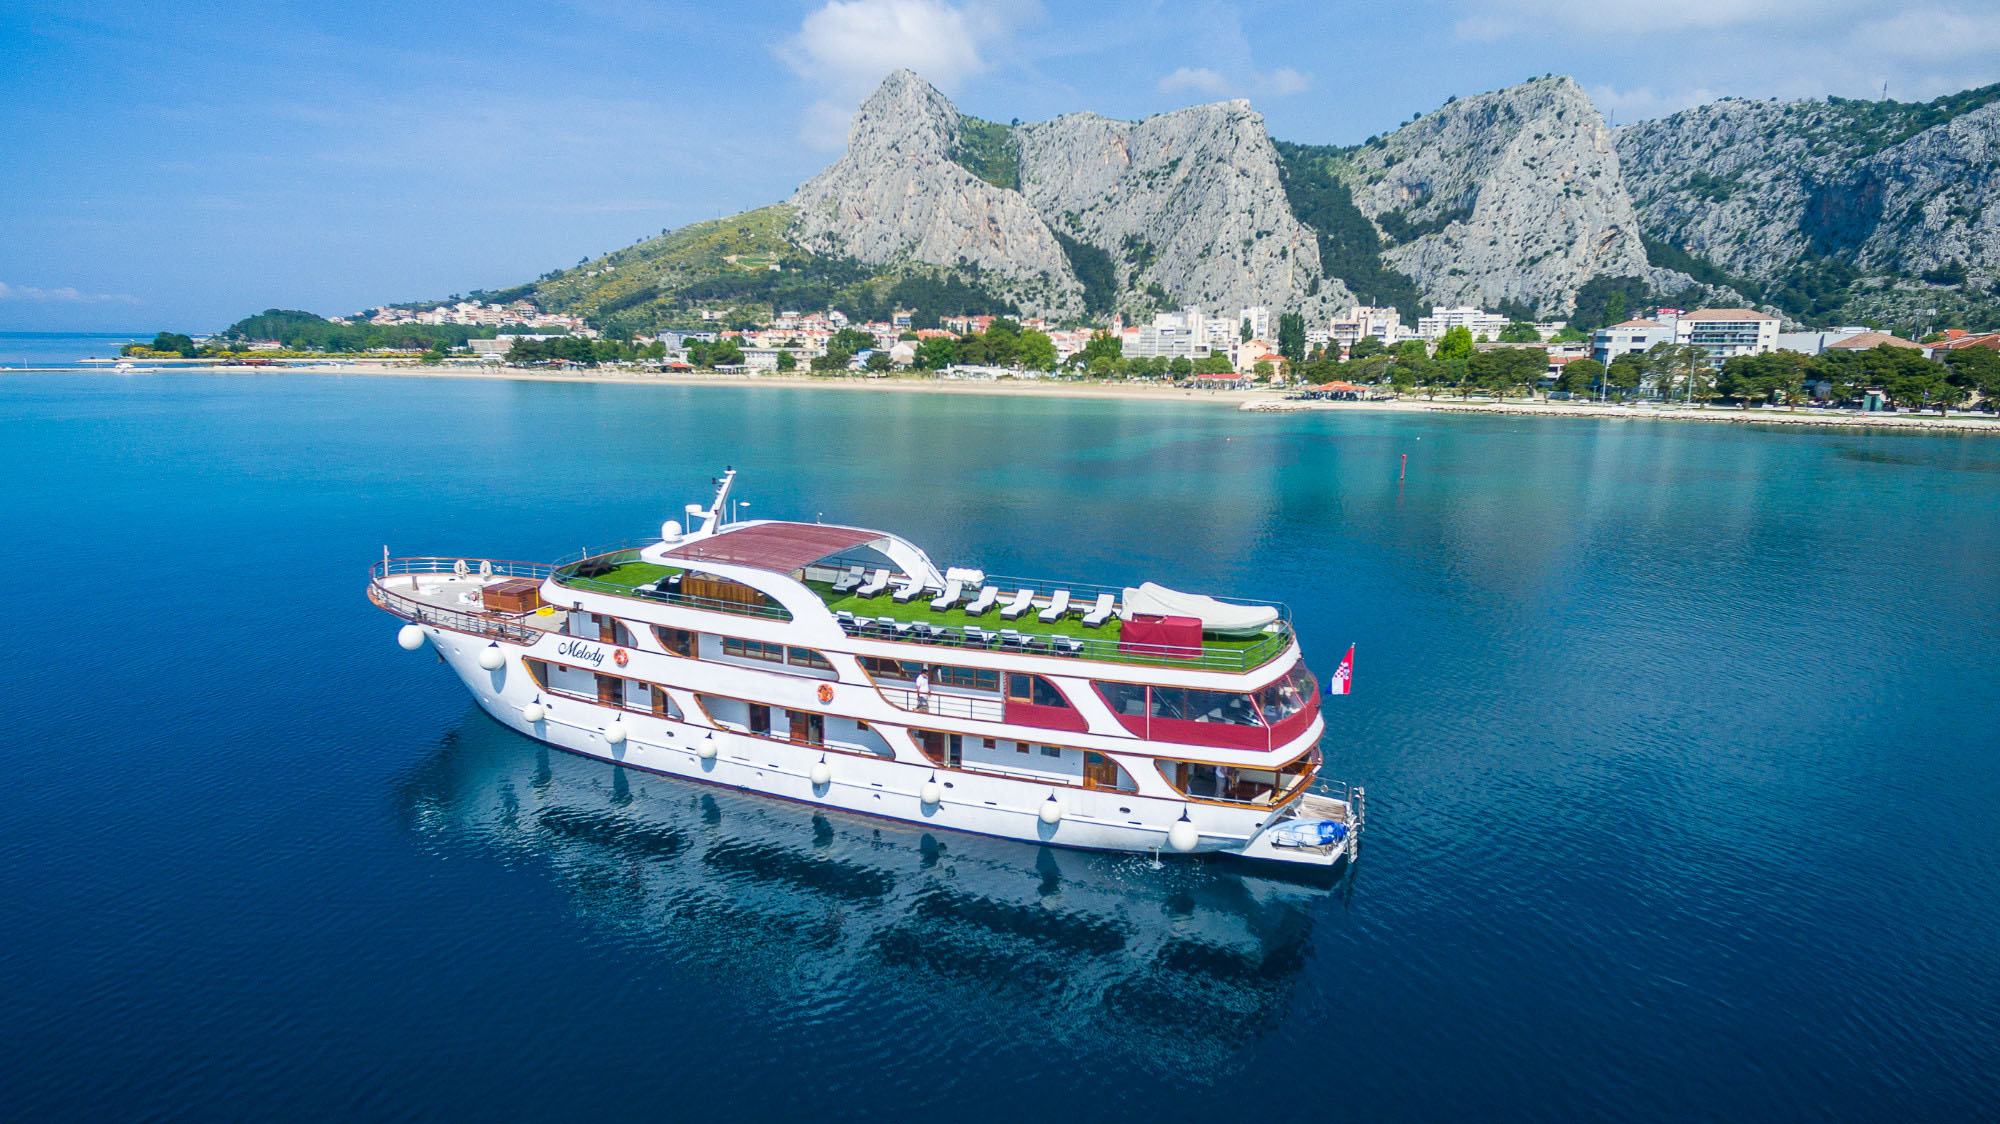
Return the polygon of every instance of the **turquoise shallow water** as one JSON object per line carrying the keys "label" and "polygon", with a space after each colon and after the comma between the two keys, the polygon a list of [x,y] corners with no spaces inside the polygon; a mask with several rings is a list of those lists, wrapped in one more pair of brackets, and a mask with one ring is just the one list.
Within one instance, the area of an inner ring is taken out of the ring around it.
{"label": "turquoise shallow water", "polygon": [[[2000,441],[1962,437],[1771,432],[1736,426],[1369,415],[1259,416],[1165,404],[322,377],[89,375],[0,378],[0,449],[18,563],[15,657],[0,664],[9,799],[0,822],[0,891],[11,908],[0,950],[0,1083],[19,1117],[326,1115],[1010,1120],[1033,1113],[1239,1120],[1307,1110],[1364,1118],[1981,1118],[2000,1091],[2000,913],[1994,670],[2000,666]],[[382,550],[543,558],[654,529],[732,463],[752,513],[877,524],[990,570],[1207,589],[1290,602],[1316,668],[1358,644],[1355,695],[1329,701],[1328,774],[1368,785],[1372,828],[1353,884],[1319,893],[1207,866],[1064,853],[828,816],[552,754],[490,723],[361,596],[366,564]]]}

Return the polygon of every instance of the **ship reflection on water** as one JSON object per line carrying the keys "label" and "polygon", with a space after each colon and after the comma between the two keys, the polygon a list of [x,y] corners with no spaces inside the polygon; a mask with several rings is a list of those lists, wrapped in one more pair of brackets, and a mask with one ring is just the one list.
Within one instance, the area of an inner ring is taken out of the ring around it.
{"label": "ship reflection on water", "polygon": [[566,888],[578,917],[657,954],[700,965],[705,977],[791,1004],[812,1006],[820,995],[921,993],[934,1015],[1004,1020],[1031,1037],[1098,1043],[1127,1040],[1167,1065],[1227,1053],[1258,1035],[1282,1014],[1306,960],[1313,915],[1337,907],[1328,890],[1267,879],[1218,863],[1063,850],[906,826],[633,771],[541,746],[473,712],[405,782],[401,809],[412,830],[439,848],[472,847],[545,869]]}

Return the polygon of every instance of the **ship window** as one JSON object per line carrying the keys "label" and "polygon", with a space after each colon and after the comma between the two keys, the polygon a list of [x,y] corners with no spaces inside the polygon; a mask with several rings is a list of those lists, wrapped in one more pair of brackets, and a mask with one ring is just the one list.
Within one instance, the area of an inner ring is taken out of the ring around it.
{"label": "ship window", "polygon": [[688,658],[695,658],[697,646],[697,633],[687,630],[654,625],[654,634],[668,653]]}
{"label": "ship window", "polygon": [[1305,709],[1315,687],[1309,672],[1299,663],[1287,675],[1258,692],[1258,703],[1267,724],[1274,725]]}
{"label": "ship window", "polygon": [[1261,725],[1249,695],[1242,694],[1156,686],[1151,689],[1151,715],[1156,718],[1245,726]]}
{"label": "ship window", "polygon": [[1063,755],[1061,748],[1054,746],[1044,745],[1040,747],[1040,751],[1043,756],[1055,758],[1059,758]]}
{"label": "ship window", "polygon": [[864,669],[874,678],[913,681],[923,665],[913,661],[903,661],[871,656],[863,656],[859,658]]}
{"label": "ship window", "polygon": [[1192,798],[1267,806],[1288,797],[1314,774],[1318,760],[1315,753],[1309,753],[1277,769],[1246,768],[1192,761],[1160,760],[1156,762],[1162,777],[1178,791]]}
{"label": "ship window", "polygon": [[748,707],[748,724],[750,733],[762,736],[769,736],[771,732],[771,707],[751,703]]}
{"label": "ship window", "polygon": [[832,671],[831,663],[819,652],[808,648],[790,647],[787,651],[788,662],[792,665],[827,671]]}
{"label": "ship window", "polygon": [[721,641],[721,649],[724,655],[780,663],[785,661],[785,646],[757,641],[731,637],[723,637]]}
{"label": "ship window", "polygon": [[1095,688],[1106,703],[1115,714],[1137,717],[1147,714],[1147,690],[1144,685],[1112,682],[1095,683]]}
{"label": "ship window", "polygon": [[999,691],[999,674],[997,670],[938,665],[933,670],[932,679],[937,685],[984,691]]}
{"label": "ship window", "polygon": [[1049,681],[1040,676],[1010,673],[1008,677],[1008,699],[1040,706],[1068,708],[1067,700]]}

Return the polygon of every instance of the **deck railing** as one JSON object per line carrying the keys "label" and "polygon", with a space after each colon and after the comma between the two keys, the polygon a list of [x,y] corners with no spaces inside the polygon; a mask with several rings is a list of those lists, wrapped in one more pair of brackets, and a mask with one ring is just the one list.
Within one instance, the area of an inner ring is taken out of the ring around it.
{"label": "deck railing", "polygon": [[456,573],[459,565],[464,564],[470,573],[480,573],[482,562],[497,577],[546,578],[552,567],[535,563],[430,557],[391,559],[371,565],[368,593],[371,601],[384,610],[414,622],[521,644],[532,643],[545,632],[502,615],[483,612],[470,612],[433,605],[391,589],[391,579],[397,577]]}
{"label": "deck railing", "polygon": [[790,612],[778,604],[756,605],[667,591],[642,591],[631,586],[576,575],[587,562],[615,566],[642,560],[641,547],[658,545],[659,539],[647,540],[631,540],[606,548],[587,549],[558,561],[553,568],[557,584],[568,589],[647,600],[675,606],[783,621],[792,619]]}
{"label": "deck railing", "polygon": [[981,721],[1000,722],[1004,720],[1005,704],[1002,699],[970,696],[933,690],[926,699],[914,690],[889,686],[879,686],[878,690],[890,704],[906,711],[949,717]]}

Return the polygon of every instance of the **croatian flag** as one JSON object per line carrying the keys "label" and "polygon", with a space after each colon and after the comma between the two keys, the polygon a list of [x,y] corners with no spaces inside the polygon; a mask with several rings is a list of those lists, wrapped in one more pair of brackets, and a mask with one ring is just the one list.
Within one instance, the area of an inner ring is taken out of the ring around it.
{"label": "croatian flag", "polygon": [[1329,696],[1336,695],[1346,695],[1350,694],[1353,673],[1354,646],[1350,645],[1343,659],[1327,683],[1326,692]]}

